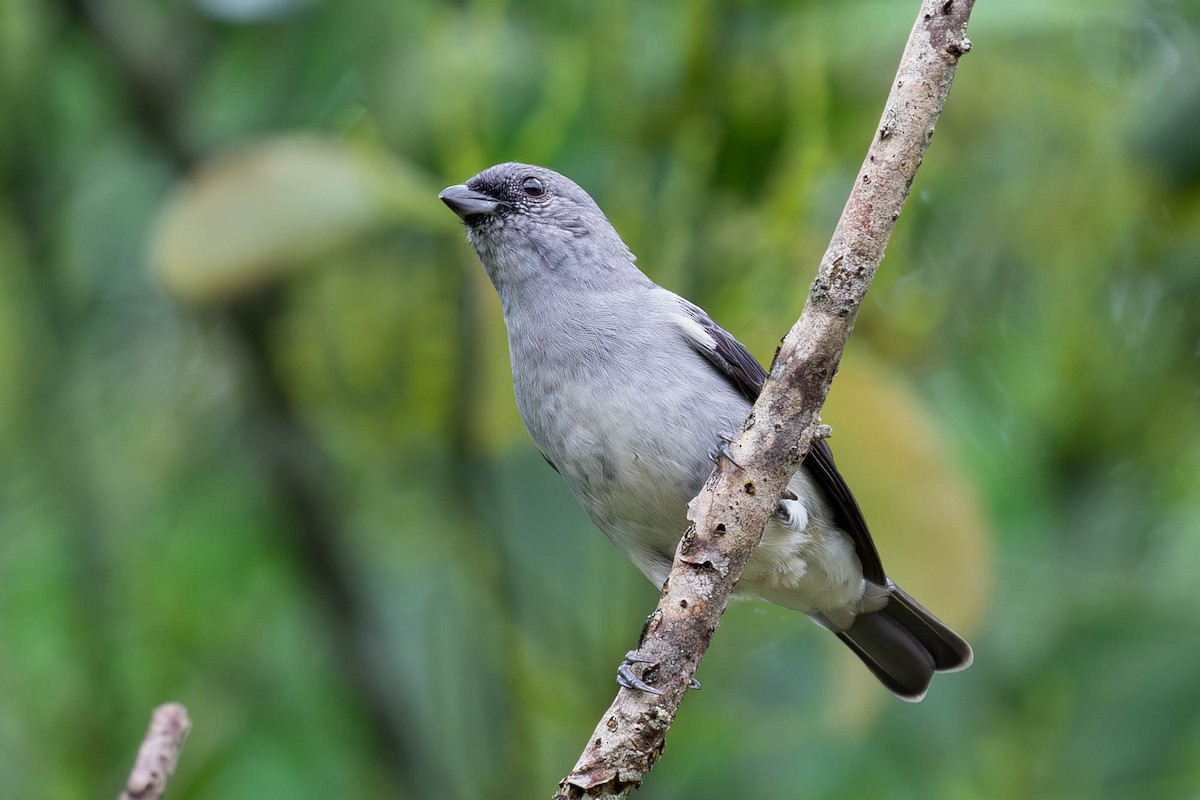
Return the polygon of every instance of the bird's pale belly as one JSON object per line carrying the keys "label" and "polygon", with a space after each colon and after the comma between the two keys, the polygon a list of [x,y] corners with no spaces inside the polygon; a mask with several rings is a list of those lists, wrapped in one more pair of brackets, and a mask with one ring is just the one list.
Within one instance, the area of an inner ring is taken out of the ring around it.
{"label": "bird's pale belly", "polygon": [[[761,597],[773,603],[807,613],[819,613],[848,627],[864,591],[861,567],[848,536],[830,524],[824,503],[815,493],[802,472],[792,478],[791,490],[807,501],[808,523],[802,527],[788,525],[778,517],[770,518],[761,541],[738,584],[738,594]],[[575,492],[598,526],[655,585],[661,587],[669,573],[679,539],[687,528],[687,505],[704,481],[664,483],[660,476],[672,474],[661,465],[638,460],[634,468],[614,477],[608,496],[591,497]]]}
{"label": "bird's pale belly", "polygon": [[[659,588],[668,576],[678,542],[687,527],[687,503],[697,494],[713,465],[712,458],[721,436],[735,433],[748,411],[750,404],[719,385],[690,396],[669,390],[642,395],[636,408],[623,402],[628,395],[611,391],[618,374],[572,390],[559,387],[542,392],[531,406],[517,400],[531,435],[559,470],[597,527]],[[738,586],[739,593],[758,596],[776,604],[807,613],[820,613],[831,618],[852,616],[863,593],[862,569],[849,537],[835,526],[824,500],[802,468],[791,480],[788,488],[800,498],[808,523],[797,529],[773,517]],[[713,401],[724,392],[724,402]]]}

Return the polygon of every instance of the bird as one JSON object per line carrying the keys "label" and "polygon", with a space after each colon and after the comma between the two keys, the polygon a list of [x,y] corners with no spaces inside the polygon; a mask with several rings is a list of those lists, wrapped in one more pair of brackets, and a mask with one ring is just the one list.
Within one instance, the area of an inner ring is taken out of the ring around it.
{"label": "bird", "polygon": [[[687,522],[687,507],[746,419],[767,373],[746,348],[698,306],[652,281],[592,197],[571,179],[545,167],[509,162],[493,166],[441,192],[438,198],[462,220],[468,240],[499,297],[507,332],[515,399],[521,418],[542,456],[563,478],[592,521],[654,585],[662,589]],[[860,508],[834,462],[829,443],[817,438],[784,492],[736,586],[737,595],[755,597],[803,613],[844,642],[885,687],[901,699],[916,702],[924,697],[935,672],[965,669],[974,659],[969,644],[888,578]],[[617,675],[622,687],[662,693],[632,674],[629,664],[642,660],[631,650]]]}

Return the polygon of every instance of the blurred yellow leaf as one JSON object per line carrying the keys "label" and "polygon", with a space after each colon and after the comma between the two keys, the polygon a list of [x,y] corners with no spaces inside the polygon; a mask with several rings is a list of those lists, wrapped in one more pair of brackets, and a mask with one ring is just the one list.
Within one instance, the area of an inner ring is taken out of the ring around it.
{"label": "blurred yellow leaf", "polygon": [[333,139],[293,136],[266,140],[217,156],[200,166],[165,207],[157,223],[152,246],[152,262],[158,278],[176,297],[198,303],[218,302],[252,292],[390,223],[447,230],[453,218],[436,201],[437,185],[385,155],[357,150]]}
{"label": "blurred yellow leaf", "polygon": [[[991,549],[984,513],[977,494],[945,444],[936,423],[913,390],[877,362],[861,355],[846,358],[833,386],[822,418],[833,427],[832,443],[839,468],[854,491],[872,531],[889,577],[968,640],[981,619],[992,585]],[[833,725],[852,730],[866,725],[884,705],[887,695],[851,653],[839,647],[834,657],[845,660],[846,668],[837,670],[829,705]],[[935,679],[929,693],[936,695],[940,683],[954,679],[942,676]]]}

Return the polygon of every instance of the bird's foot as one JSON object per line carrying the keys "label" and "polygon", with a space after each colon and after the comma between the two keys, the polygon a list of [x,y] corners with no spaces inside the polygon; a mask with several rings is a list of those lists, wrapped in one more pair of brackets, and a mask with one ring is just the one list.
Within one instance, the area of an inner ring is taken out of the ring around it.
{"label": "bird's foot", "polygon": [[657,665],[657,661],[641,657],[636,650],[631,650],[625,656],[617,671],[617,683],[624,688],[649,693],[660,697],[665,692],[650,685],[633,673],[633,665],[638,664],[646,664]]}
{"label": "bird's foot", "polygon": [[[647,683],[633,673],[633,666],[637,664],[647,664],[657,667],[658,661],[641,657],[636,650],[631,650],[625,656],[617,671],[617,682],[621,687],[632,690],[640,691],[659,696],[664,695],[663,691]],[[701,688],[701,684],[694,677],[689,680],[689,687],[697,690]]]}
{"label": "bird's foot", "polygon": [[720,457],[724,457],[738,469],[742,469],[742,467],[733,457],[730,445],[735,438],[729,434],[719,433],[717,445],[712,448],[709,453],[710,460],[715,464],[718,463]]}

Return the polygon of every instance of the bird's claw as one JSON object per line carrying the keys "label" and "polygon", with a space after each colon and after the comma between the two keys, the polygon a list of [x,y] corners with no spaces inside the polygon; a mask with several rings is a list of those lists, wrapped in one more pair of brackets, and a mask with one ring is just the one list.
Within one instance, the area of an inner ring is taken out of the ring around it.
{"label": "bird's claw", "polygon": [[[617,682],[622,688],[644,692],[658,696],[662,696],[664,691],[650,685],[634,674],[632,669],[635,664],[646,664],[657,665],[658,661],[641,657],[635,649],[628,652],[617,670]],[[689,681],[689,688],[696,690],[701,689],[701,683],[693,677]]]}
{"label": "bird's claw", "polygon": [[710,459],[714,464],[718,463],[720,457],[723,457],[739,469],[742,469],[741,465],[733,458],[732,451],[730,447],[733,437],[719,432],[717,445],[709,452]]}
{"label": "bird's claw", "polygon": [[632,667],[636,664],[657,664],[654,660],[641,657],[636,650],[631,650],[625,656],[617,671],[617,684],[626,689],[640,691],[659,696],[664,695],[663,691],[650,685],[640,678],[633,674]]}

